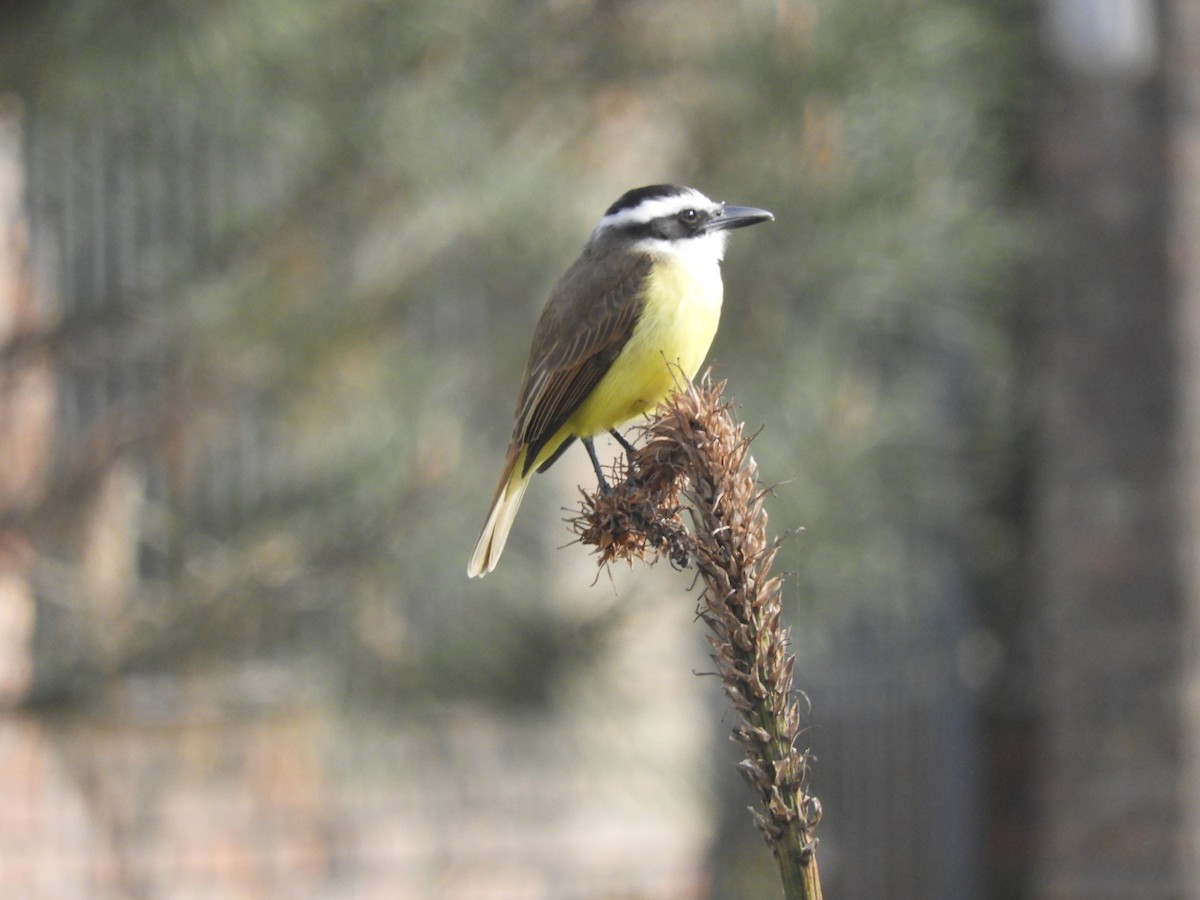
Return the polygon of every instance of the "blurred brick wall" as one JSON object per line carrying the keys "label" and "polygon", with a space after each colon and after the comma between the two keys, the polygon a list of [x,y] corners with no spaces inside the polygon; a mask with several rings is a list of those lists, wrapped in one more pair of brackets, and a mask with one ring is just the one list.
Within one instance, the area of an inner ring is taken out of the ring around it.
{"label": "blurred brick wall", "polygon": [[494,717],[478,710],[455,710],[417,723],[356,719],[274,700],[260,708],[246,708],[247,684],[234,685],[232,697],[241,710],[224,709],[220,687],[165,681],[134,686],[137,697],[123,712],[109,709],[103,717],[0,717],[0,896],[49,900],[212,897],[231,898],[307,897],[404,900],[410,898],[553,900],[560,898],[638,897],[677,900],[706,896],[704,868],[708,829],[693,796],[677,792],[648,770],[597,767],[595,755],[575,745],[578,735],[544,718]]}

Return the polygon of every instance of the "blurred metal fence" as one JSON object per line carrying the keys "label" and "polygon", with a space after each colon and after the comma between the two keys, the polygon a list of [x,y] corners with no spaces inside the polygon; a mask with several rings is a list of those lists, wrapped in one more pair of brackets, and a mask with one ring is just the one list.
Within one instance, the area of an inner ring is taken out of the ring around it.
{"label": "blurred metal fence", "polygon": [[977,757],[972,708],[960,674],[959,643],[933,621],[923,630],[887,634],[867,626],[840,634],[816,668],[800,662],[801,678],[813,701],[811,741],[818,759],[814,766],[814,787],[827,813],[821,827],[822,874],[833,896],[873,898],[953,898],[978,896],[984,886],[979,881],[980,813]]}

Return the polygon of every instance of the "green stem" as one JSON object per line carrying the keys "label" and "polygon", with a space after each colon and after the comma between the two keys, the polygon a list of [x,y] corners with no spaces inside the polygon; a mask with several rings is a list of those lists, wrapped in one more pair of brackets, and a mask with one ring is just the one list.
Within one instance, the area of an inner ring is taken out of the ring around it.
{"label": "green stem", "polygon": [[778,847],[776,855],[780,870],[785,900],[822,900],[822,894],[817,863],[815,854],[793,846]]}

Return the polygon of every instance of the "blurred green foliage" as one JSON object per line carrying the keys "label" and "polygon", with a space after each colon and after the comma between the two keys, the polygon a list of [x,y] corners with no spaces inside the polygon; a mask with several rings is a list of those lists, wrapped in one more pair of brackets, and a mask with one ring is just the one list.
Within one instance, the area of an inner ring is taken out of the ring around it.
{"label": "blurred green foliage", "polygon": [[308,650],[373,690],[482,692],[527,699],[605,631],[603,622],[546,599],[560,559],[579,556],[560,517],[574,495],[562,480],[541,479],[531,492],[500,570],[479,584],[463,573],[502,455],[530,330],[545,295],[608,203],[629,186],[666,180],[692,184],[716,198],[773,209],[775,224],[734,237],[726,266],[726,315],[711,358],[753,431],[762,476],[779,484],[769,508],[778,530],[801,529],[780,560],[796,573],[787,597],[811,634],[824,623],[863,615],[918,616],[935,600],[942,570],[956,561],[978,575],[1001,563],[1010,550],[988,507],[1006,484],[1014,425],[1012,315],[1027,227],[1013,200],[1021,161],[1012,154],[1026,72],[1024,0],[742,0],[500,0],[490,3],[265,0],[120,4],[84,1],[14,6],[0,34],[0,79],[24,98],[32,116],[84,130],[126,115],[189,103],[224,130],[240,168],[213,250],[178,268],[169,317],[182,368],[208,401],[188,420],[198,495],[240,454],[258,457],[260,491],[241,497],[236,517],[201,498],[181,506],[187,561],[167,600],[151,590],[140,602],[154,613],[127,666],[177,666],[210,658]]}

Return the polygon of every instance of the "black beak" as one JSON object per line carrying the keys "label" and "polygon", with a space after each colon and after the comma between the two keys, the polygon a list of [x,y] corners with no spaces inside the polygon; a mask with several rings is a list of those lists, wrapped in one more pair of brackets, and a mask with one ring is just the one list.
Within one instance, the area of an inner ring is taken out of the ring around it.
{"label": "black beak", "polygon": [[771,212],[758,208],[738,206],[724,206],[721,214],[710,220],[708,227],[713,231],[737,229],[762,222],[773,220],[774,216]]}

